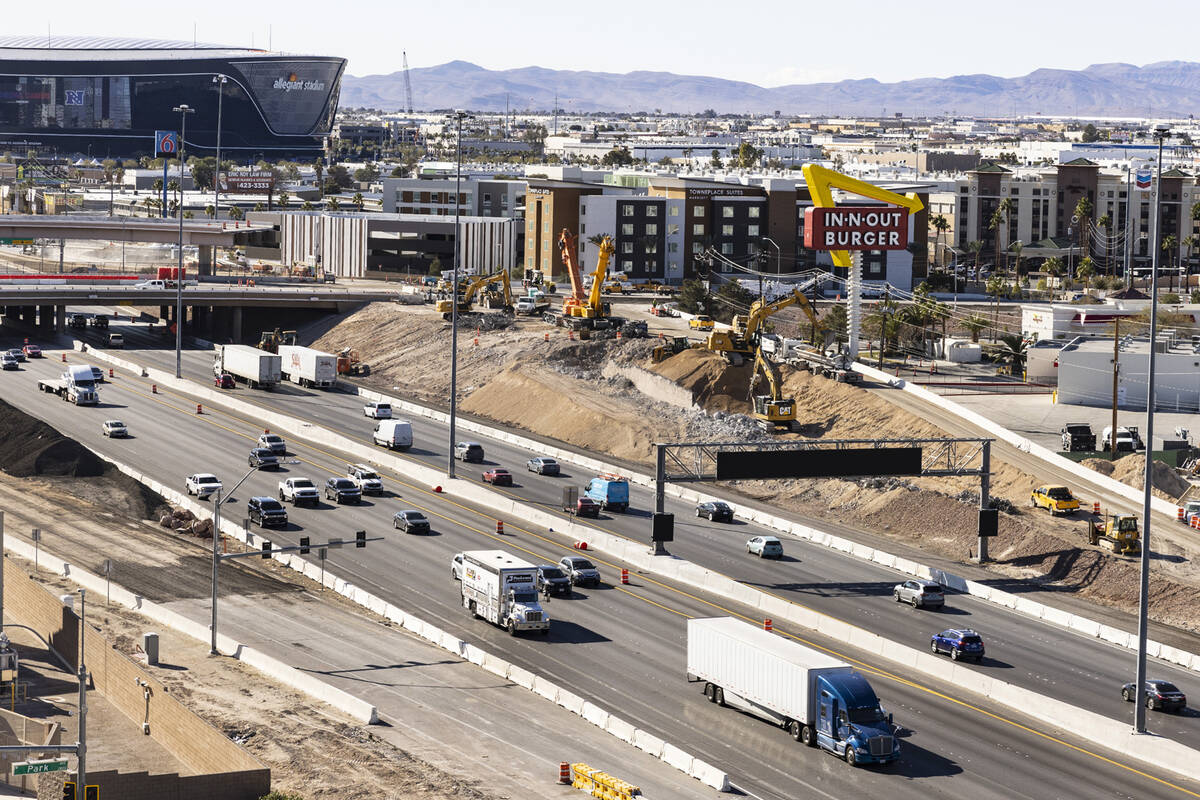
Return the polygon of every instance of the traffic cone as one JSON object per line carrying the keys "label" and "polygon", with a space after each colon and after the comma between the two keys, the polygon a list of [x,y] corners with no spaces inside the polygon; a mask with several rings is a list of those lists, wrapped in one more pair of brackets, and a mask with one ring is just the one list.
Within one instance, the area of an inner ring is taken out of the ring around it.
{"label": "traffic cone", "polygon": [[202,404],[198,403],[196,407],[196,414],[202,414]]}
{"label": "traffic cone", "polygon": [[763,624],[763,629],[766,631],[773,631],[773,620],[770,618],[765,618]]}
{"label": "traffic cone", "polygon": [[502,520],[496,520],[496,529],[495,531],[498,536],[504,534],[504,524]]}
{"label": "traffic cone", "polygon": [[621,568],[621,582],[624,586],[629,584],[629,574],[627,568]]}
{"label": "traffic cone", "polygon": [[570,770],[570,766],[568,762],[564,761],[560,763],[559,770],[559,783],[567,785],[571,784]]}

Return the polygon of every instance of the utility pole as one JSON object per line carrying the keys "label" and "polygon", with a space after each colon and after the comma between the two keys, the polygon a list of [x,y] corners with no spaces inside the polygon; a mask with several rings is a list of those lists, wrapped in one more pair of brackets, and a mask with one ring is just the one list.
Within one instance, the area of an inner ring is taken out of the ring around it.
{"label": "utility pole", "polygon": [[1112,402],[1112,418],[1110,430],[1110,459],[1115,461],[1117,457],[1116,437],[1118,414],[1119,356],[1119,317],[1114,317],[1114,326],[1113,377]]}

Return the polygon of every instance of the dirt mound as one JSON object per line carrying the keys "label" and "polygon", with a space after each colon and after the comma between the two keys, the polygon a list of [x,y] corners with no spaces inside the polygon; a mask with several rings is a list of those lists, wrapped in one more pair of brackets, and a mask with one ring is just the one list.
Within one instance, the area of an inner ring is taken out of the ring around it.
{"label": "dirt mound", "polygon": [[[1120,458],[1114,462],[1106,459],[1094,458],[1084,459],[1081,464],[1091,469],[1133,487],[1140,489],[1144,487],[1145,476],[1144,455],[1131,454]],[[1152,485],[1155,496],[1173,503],[1190,488],[1190,484],[1168,465],[1160,461],[1153,461]]]}
{"label": "dirt mound", "polygon": [[674,355],[660,363],[648,365],[649,369],[690,391],[695,402],[710,412],[717,411],[739,413],[747,413],[750,407],[748,400],[750,373],[750,365],[732,366],[720,355],[706,350],[688,349]]}
{"label": "dirt mound", "polygon": [[92,477],[104,474],[108,465],[91,451],[72,439],[67,438],[47,424],[0,400],[0,469],[16,477],[49,476]]}

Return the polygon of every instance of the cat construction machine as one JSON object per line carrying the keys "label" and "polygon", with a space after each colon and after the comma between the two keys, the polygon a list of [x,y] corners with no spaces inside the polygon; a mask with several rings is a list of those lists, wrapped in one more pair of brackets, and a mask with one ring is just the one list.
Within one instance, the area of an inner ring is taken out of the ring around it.
{"label": "cat construction machine", "polygon": [[499,309],[512,314],[514,303],[509,276],[505,269],[492,274],[472,279],[460,280],[454,301],[447,299],[438,301],[435,307],[437,312],[442,313],[444,319],[450,321],[456,301],[458,313],[466,313],[472,311],[472,302],[477,292],[481,295],[483,307],[490,309]]}
{"label": "cat construction machine", "polygon": [[755,353],[758,349],[760,336],[768,318],[791,305],[799,305],[814,326],[821,327],[807,298],[794,288],[792,293],[768,303],[758,299],[751,305],[748,315],[734,315],[730,329],[715,329],[710,332],[703,343],[704,349],[723,354],[732,364],[740,364],[743,358]]}
{"label": "cat construction machine", "polygon": [[278,349],[280,345],[297,345],[297,332],[294,330],[285,331],[277,328],[272,331],[263,331],[260,336],[260,340],[257,346],[260,350],[274,354],[278,354]]}
{"label": "cat construction machine", "polygon": [[598,243],[598,262],[592,277],[590,288],[585,286],[580,267],[577,260],[578,246],[578,237],[565,229],[560,232],[559,242],[560,254],[571,284],[571,292],[564,298],[561,310],[545,312],[543,319],[549,324],[576,330],[617,328],[625,321],[611,317],[611,305],[601,299],[602,288],[608,273],[609,261],[615,249],[610,237],[604,235]]}
{"label": "cat construction machine", "polygon": [[[752,416],[762,429],[772,433],[785,433],[796,429],[796,408],[794,398],[785,398],[782,394],[782,378],[777,367],[766,355],[761,348],[757,348],[752,370],[748,398],[753,404]],[[766,379],[770,394],[755,394],[761,374]]]}
{"label": "cat construction machine", "polygon": [[1140,535],[1138,527],[1138,518],[1134,515],[1105,515],[1103,520],[1087,521],[1087,532],[1089,544],[1110,550],[1116,555],[1140,555]]}

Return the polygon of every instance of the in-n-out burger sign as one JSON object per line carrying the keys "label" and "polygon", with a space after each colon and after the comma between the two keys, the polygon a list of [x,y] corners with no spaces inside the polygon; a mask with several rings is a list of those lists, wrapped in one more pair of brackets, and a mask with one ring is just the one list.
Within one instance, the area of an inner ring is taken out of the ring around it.
{"label": "in-n-out burger sign", "polygon": [[805,210],[805,225],[804,246],[810,249],[821,250],[904,250],[909,244],[908,229],[909,210],[902,208],[884,206],[842,207],[811,207]]}

